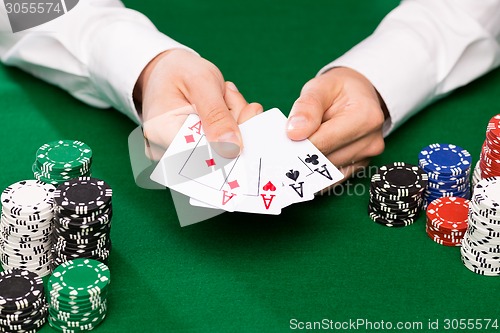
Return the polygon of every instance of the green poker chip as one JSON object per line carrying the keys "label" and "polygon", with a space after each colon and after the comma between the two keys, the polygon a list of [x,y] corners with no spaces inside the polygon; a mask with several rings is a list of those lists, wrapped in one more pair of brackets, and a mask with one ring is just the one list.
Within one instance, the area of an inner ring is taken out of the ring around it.
{"label": "green poker chip", "polygon": [[48,319],[50,326],[57,330],[65,332],[75,331],[90,330],[96,327],[105,319],[107,311],[107,301],[110,279],[110,272],[108,267],[104,264],[96,260],[80,258],[65,262],[55,268],[47,283]]}
{"label": "green poker chip", "polygon": [[64,170],[89,169],[92,159],[92,149],[86,144],[77,140],[59,140],[47,143],[41,146],[36,153],[36,160],[37,166],[40,170],[48,172]]}
{"label": "green poker chip", "polygon": [[59,294],[68,296],[69,297],[78,297],[87,298],[92,295],[99,295],[102,291],[106,291],[109,285],[110,279],[110,275],[109,268],[104,264],[96,260],[90,259],[75,259],[66,262],[57,267],[50,278],[48,289],[50,293],[53,289],[58,289]]}

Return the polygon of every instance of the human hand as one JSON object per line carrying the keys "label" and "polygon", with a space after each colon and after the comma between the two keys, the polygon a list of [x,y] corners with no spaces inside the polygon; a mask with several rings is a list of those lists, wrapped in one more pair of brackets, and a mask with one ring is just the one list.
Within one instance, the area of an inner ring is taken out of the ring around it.
{"label": "human hand", "polygon": [[217,153],[224,157],[235,158],[243,147],[241,135],[237,125],[264,111],[262,105],[255,103],[248,104],[232,82],[225,82],[221,73],[215,65],[197,55],[185,50],[175,49],[164,52],[151,61],[142,72],[134,90],[134,99],[139,109],[142,113],[144,136],[147,144],[146,153],[150,159],[159,160],[190,113],[198,113],[203,124],[203,128],[208,141]]}
{"label": "human hand", "polygon": [[344,175],[345,180],[368,165],[371,157],[381,154],[385,147],[382,128],[385,119],[388,115],[385,105],[375,88],[363,75],[349,68],[338,67],[330,70],[306,83],[302,89],[301,94],[292,107],[287,125],[287,134],[291,140],[302,140],[308,138]]}

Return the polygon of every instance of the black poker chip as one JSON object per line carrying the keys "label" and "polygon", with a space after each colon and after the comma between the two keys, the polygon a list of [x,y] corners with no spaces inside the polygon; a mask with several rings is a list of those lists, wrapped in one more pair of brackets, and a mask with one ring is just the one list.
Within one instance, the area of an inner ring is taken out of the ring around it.
{"label": "black poker chip", "polygon": [[65,211],[83,215],[87,215],[95,211],[105,208],[110,205],[112,194],[112,188],[104,181],[96,178],[88,177],[80,177],[65,182],[57,187],[56,191],[54,193],[54,199],[58,207],[58,212]]}
{"label": "black poker chip", "polygon": [[396,162],[391,164],[385,165],[379,168],[378,172],[373,176],[371,181],[375,189],[381,192],[402,196],[410,196],[421,193],[427,187],[428,181],[428,175],[420,167],[402,162]]}
{"label": "black poker chip", "polygon": [[0,272],[0,309],[16,309],[18,310],[31,305],[44,296],[43,280],[36,273],[18,269],[14,269]]}
{"label": "black poker chip", "polygon": [[423,202],[422,195],[428,185],[428,179],[427,175],[420,167],[402,162],[396,162],[380,167],[377,174],[372,176],[370,187],[370,197],[368,205],[368,213],[371,219],[380,224],[390,227],[401,227],[411,225],[419,217]]}

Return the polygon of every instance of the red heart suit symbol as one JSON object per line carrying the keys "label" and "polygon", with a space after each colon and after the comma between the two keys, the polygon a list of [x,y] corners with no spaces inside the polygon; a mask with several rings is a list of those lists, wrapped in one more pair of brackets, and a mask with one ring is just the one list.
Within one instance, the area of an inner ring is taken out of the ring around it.
{"label": "red heart suit symbol", "polygon": [[72,9],[78,4],[79,0],[4,0],[4,3],[13,33],[14,33],[38,26],[53,20],[65,14]]}
{"label": "red heart suit symbol", "polygon": [[276,189],[276,188],[272,183],[270,180],[266,185],[263,186],[263,190],[266,191],[275,191]]}

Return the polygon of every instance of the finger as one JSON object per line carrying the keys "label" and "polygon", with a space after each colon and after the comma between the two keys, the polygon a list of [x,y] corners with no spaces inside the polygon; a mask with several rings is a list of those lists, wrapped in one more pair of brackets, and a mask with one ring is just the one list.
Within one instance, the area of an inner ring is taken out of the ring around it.
{"label": "finger", "polygon": [[[185,121],[189,114],[195,113],[195,109],[190,104],[185,106],[174,109],[163,109],[163,113],[159,113],[158,115],[153,117],[150,114],[147,119],[145,118],[143,122],[143,131],[145,139],[147,140],[150,146],[162,150],[160,149],[166,150]],[[161,107],[162,103],[153,107]]]}
{"label": "finger", "polygon": [[151,142],[147,139],[145,137],[145,154],[147,158],[153,161],[159,161],[165,152],[166,150],[164,147]]}
{"label": "finger", "polygon": [[257,103],[250,103],[241,110],[238,120],[238,123],[241,124],[255,116],[262,113],[263,112],[263,108],[261,104]]}
{"label": "finger", "polygon": [[327,121],[322,124],[316,132],[309,137],[312,143],[322,152],[330,152],[341,149],[343,147],[347,146],[363,137],[368,133],[381,133],[382,124],[384,120],[382,111],[378,105],[369,103],[362,105],[359,104],[343,106],[343,110],[337,110]]}
{"label": "finger", "polygon": [[229,110],[232,114],[234,119],[238,120],[241,112],[243,108],[249,104],[247,102],[234,83],[226,80],[225,87],[225,93],[224,98],[227,106]]}
{"label": "finger", "polygon": [[327,154],[327,158],[336,166],[340,168],[341,167],[349,166],[355,162],[374,156],[381,154],[383,152],[385,145],[382,135],[379,133],[372,133],[356,141],[352,142],[348,145]]}
{"label": "finger", "polygon": [[197,79],[190,83],[189,88],[189,94],[188,98],[195,106],[202,122],[205,134],[213,149],[220,155],[226,158],[234,158],[240,153],[242,146],[241,134],[236,122],[228,108],[224,99],[224,86],[215,78],[210,77],[206,80]]}
{"label": "finger", "polygon": [[300,96],[295,102],[291,110],[287,124],[287,133],[289,138],[293,140],[302,140],[307,138],[318,129],[321,124],[325,111],[332,105],[334,93],[330,81],[325,81],[320,77],[313,79],[304,85]]}

